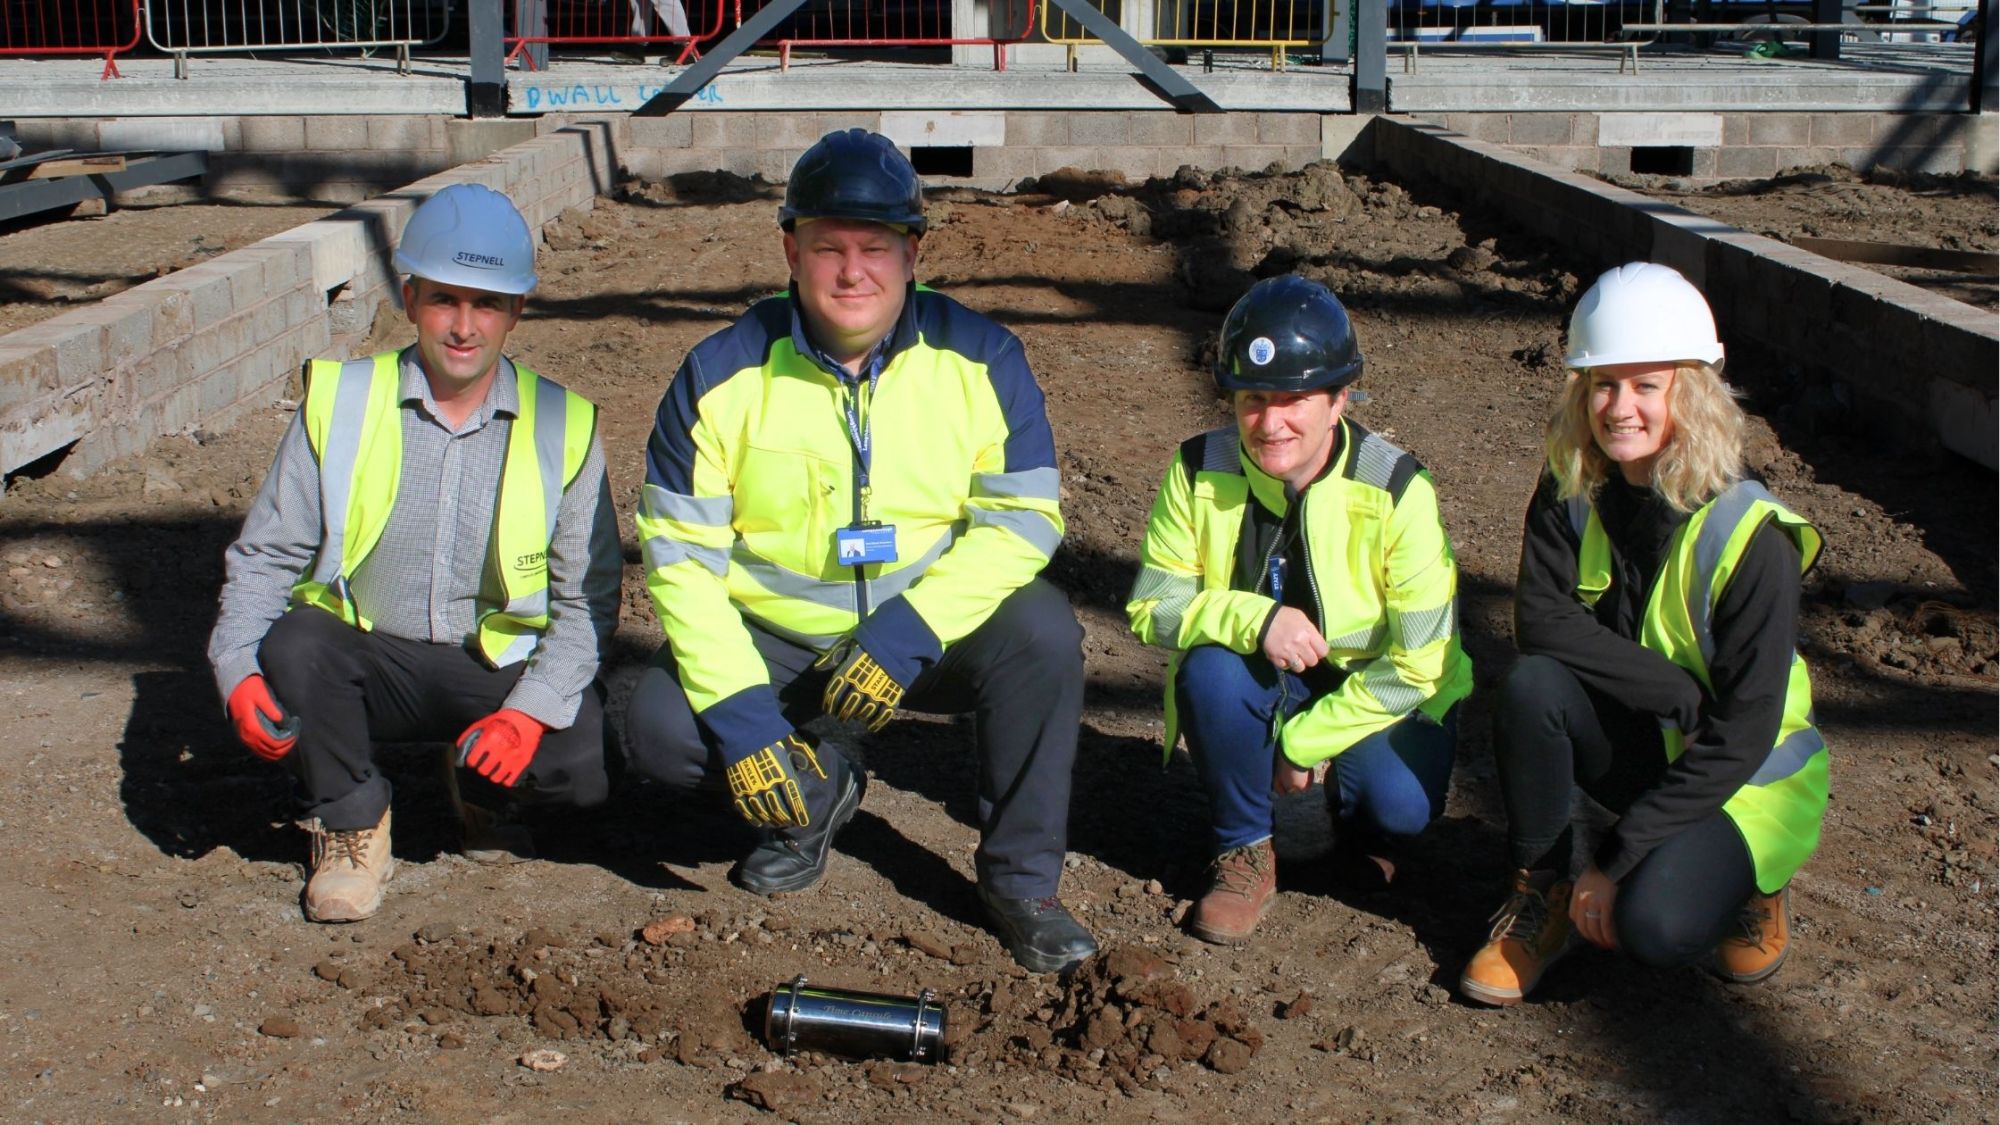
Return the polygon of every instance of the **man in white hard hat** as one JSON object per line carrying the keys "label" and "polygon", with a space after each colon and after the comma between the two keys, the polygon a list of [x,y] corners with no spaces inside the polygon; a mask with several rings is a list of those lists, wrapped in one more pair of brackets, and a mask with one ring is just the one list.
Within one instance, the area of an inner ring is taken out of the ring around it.
{"label": "man in white hard hat", "polygon": [[446,768],[468,858],[504,863],[532,856],[532,840],[511,815],[518,803],[595,805],[607,795],[599,657],[614,627],[621,562],[594,405],[501,354],[535,281],[533,235],[505,195],[464,183],[436,193],[412,214],[393,259],[416,341],[406,348],[348,361],[314,360],[306,366],[304,398],[225,563],[227,575],[209,654],[233,729],[254,754],[290,766],[313,849],[303,912],[314,922],[352,922],[373,916],[395,865],[390,851],[391,789],[373,760],[376,742],[453,741]]}

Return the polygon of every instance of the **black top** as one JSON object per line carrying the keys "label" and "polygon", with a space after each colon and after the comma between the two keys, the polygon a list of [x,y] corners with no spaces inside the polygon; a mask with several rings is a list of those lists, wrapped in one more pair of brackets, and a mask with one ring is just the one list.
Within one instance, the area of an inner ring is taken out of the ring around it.
{"label": "black top", "polygon": [[1551,656],[1566,666],[1586,688],[1640,713],[1674,722],[1686,735],[1686,750],[1627,809],[1595,853],[1596,866],[1614,882],[1623,878],[1656,846],[1719,809],[1760,767],[1777,741],[1795,649],[1801,580],[1799,551],[1788,533],[1768,523],[1755,533],[1711,617],[1715,651],[1709,663],[1712,695],[1690,674],[1635,640],[1667,546],[1690,514],[1676,511],[1651,489],[1634,487],[1615,474],[1601,489],[1594,505],[1611,544],[1612,583],[1592,610],[1576,599],[1579,542],[1551,476],[1545,472],[1527,513],[1515,600],[1515,634],[1521,653]]}

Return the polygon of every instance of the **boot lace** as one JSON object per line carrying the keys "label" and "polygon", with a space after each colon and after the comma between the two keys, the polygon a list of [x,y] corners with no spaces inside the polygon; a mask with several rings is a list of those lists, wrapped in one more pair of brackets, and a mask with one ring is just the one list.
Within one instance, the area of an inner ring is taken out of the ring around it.
{"label": "boot lace", "polygon": [[1516,890],[1490,919],[1492,925],[1489,935],[1491,941],[1514,940],[1531,945],[1537,941],[1549,917],[1549,908],[1544,896],[1529,890]]}
{"label": "boot lace", "polygon": [[1214,888],[1246,898],[1252,897],[1262,882],[1271,860],[1271,853],[1263,847],[1253,845],[1226,850],[1213,862]]}
{"label": "boot lace", "polygon": [[328,830],[325,834],[325,856],[338,861],[344,861],[351,866],[359,868],[365,866],[364,853],[372,832],[368,829]]}
{"label": "boot lace", "polygon": [[1753,896],[1740,910],[1735,923],[1735,939],[1753,948],[1763,948],[1765,912],[1758,898]]}

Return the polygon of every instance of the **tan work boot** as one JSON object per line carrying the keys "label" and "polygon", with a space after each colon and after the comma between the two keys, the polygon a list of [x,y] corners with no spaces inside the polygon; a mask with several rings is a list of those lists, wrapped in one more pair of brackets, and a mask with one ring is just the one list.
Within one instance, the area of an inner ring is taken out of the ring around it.
{"label": "tan work boot", "polygon": [[1517,1005],[1535,986],[1543,974],[1569,951],[1574,931],[1568,913],[1572,881],[1556,879],[1553,872],[1534,872],[1524,869],[1515,872],[1511,895],[1493,917],[1488,941],[1470,960],[1460,979],[1461,994],[1475,1001],[1498,1006]]}
{"label": "tan work boot", "polygon": [[1195,905],[1189,917],[1189,932],[1202,940],[1218,944],[1234,944],[1248,939],[1271,902],[1276,890],[1275,855],[1271,841],[1267,839],[1256,844],[1227,850],[1213,861],[1211,887]]}
{"label": "tan work boot", "polygon": [[1740,984],[1757,983],[1775,974],[1789,954],[1789,886],[1772,895],[1754,894],[1746,901],[1739,914],[1736,933],[1723,940],[1714,952],[1711,970],[1723,980]]}
{"label": "tan work boot", "polygon": [[316,819],[305,823],[311,835],[311,876],[304,893],[304,913],[310,921],[325,923],[356,922],[372,917],[380,908],[383,885],[393,876],[395,864],[390,847],[391,812],[385,809],[377,825],[369,829],[328,830]]}

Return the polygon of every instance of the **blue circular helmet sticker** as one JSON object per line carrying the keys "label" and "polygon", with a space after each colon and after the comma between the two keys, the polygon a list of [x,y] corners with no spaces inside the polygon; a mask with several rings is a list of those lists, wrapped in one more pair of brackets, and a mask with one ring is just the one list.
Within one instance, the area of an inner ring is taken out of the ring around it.
{"label": "blue circular helmet sticker", "polygon": [[1253,364],[1261,367],[1269,364],[1275,356],[1276,350],[1273,341],[1267,337],[1257,337],[1250,342],[1247,349],[1247,356]]}

